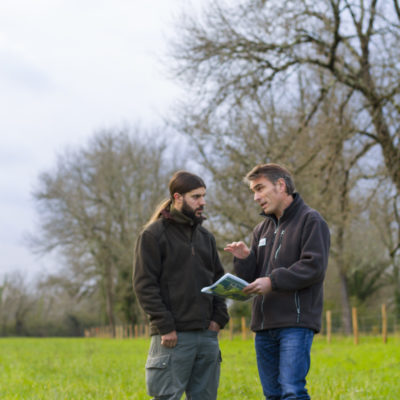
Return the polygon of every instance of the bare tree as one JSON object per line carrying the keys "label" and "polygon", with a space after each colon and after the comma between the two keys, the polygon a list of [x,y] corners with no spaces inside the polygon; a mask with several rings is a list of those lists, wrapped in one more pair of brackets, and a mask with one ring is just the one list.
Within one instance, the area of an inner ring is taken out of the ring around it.
{"label": "bare tree", "polygon": [[103,294],[105,312],[109,324],[114,327],[117,319],[133,322],[140,316],[131,281],[133,246],[136,237],[157,202],[164,196],[169,169],[164,163],[166,145],[156,141],[139,137],[139,131],[121,130],[105,130],[96,134],[86,147],[73,151],[67,151],[58,157],[57,166],[54,170],[40,174],[38,187],[34,193],[40,218],[40,232],[33,241],[34,248],[44,253],[55,251],[63,258],[65,267],[61,273],[70,283],[70,289],[75,290],[77,296],[85,296],[97,291]]}
{"label": "bare tree", "polygon": [[15,273],[5,277],[0,287],[0,313],[1,335],[17,335],[17,336],[29,334],[28,320],[30,314],[36,305],[37,299],[35,295],[31,289],[29,289],[21,273]]}
{"label": "bare tree", "polygon": [[[351,330],[350,297],[355,272],[353,263],[359,255],[355,249],[349,249],[347,240],[355,229],[351,221],[358,217],[365,205],[363,199],[372,196],[369,185],[362,183],[369,179],[387,175],[400,191],[399,70],[400,52],[396,44],[400,34],[398,3],[371,0],[368,5],[363,1],[331,0],[308,1],[260,1],[210,2],[201,15],[185,16],[173,45],[176,75],[192,88],[193,96],[181,105],[178,129],[191,137],[206,168],[212,175],[221,194],[212,195],[212,207],[221,213],[211,220],[225,232],[244,235],[257,218],[240,194],[243,190],[234,184],[250,167],[259,162],[277,161],[286,164],[295,174],[298,188],[310,204],[320,210],[332,226],[333,240],[332,254],[339,271],[343,321],[347,333]],[[235,199],[235,205],[226,203],[226,193]],[[378,264],[368,276],[382,272]],[[353,258],[344,255],[353,250]],[[383,160],[386,168],[380,168]]]}
{"label": "bare tree", "polygon": [[352,133],[358,140],[378,146],[382,154],[388,175],[400,192],[400,132],[399,128],[400,112],[400,49],[398,45],[400,37],[400,17],[398,0],[317,0],[290,1],[286,0],[271,0],[267,1],[211,2],[200,17],[185,16],[174,46],[177,75],[196,88],[196,110],[199,120],[208,121],[215,117],[235,112],[238,106],[243,107],[247,102],[265,98],[267,93],[283,89],[286,94],[279,100],[290,104],[290,99],[295,95],[293,73],[300,70],[314,77],[313,83],[314,95],[307,102],[308,111],[304,121],[312,119],[322,99],[328,97],[333,84],[341,86],[349,98],[346,105],[358,104],[358,113],[353,113],[354,125],[358,128]]}

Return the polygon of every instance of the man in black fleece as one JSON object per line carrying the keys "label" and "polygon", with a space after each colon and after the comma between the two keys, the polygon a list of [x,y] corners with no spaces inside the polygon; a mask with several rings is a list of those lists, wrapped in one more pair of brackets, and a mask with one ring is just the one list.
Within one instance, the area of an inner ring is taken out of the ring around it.
{"label": "man in black fleece", "polygon": [[323,282],[327,266],[330,243],[330,233],[326,223],[319,213],[306,205],[295,189],[291,173],[281,166],[273,163],[255,166],[245,177],[254,193],[254,200],[262,207],[265,220],[255,227],[250,248],[243,242],[232,242],[224,249],[234,255],[234,266],[236,274],[251,283],[244,289],[245,293],[257,294],[253,302],[251,329],[256,332],[255,344],[259,374],[265,397],[270,400],[287,399],[310,399],[306,387],[306,378],[310,365],[310,352],[314,334],[320,330],[323,304]]}
{"label": "man in black fleece", "polygon": [[185,391],[188,400],[216,400],[219,381],[221,356],[218,341],[218,332],[229,320],[227,309],[223,299],[201,293],[201,288],[210,285],[223,275],[224,271],[219,259],[213,235],[201,226],[205,202],[206,186],[200,177],[185,171],[179,171],[174,174],[169,183],[170,198],[160,205],[140,235],[136,244],[134,272],[134,286],[137,297],[142,307],[149,317],[152,338],[146,366],[146,384],[149,395],[161,400],[179,400]]}

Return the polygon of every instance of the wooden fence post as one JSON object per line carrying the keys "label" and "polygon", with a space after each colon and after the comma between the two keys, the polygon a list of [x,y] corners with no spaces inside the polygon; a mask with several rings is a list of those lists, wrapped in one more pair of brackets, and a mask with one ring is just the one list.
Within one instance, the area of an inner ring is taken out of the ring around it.
{"label": "wooden fence post", "polygon": [[242,317],[241,320],[242,337],[242,340],[246,340],[247,336],[246,328],[246,324],[245,317]]}
{"label": "wooden fence post", "polygon": [[232,342],[233,338],[233,318],[230,318],[229,323],[229,338]]}
{"label": "wooden fence post", "polygon": [[382,335],[383,343],[387,344],[387,319],[386,304],[382,304]]}
{"label": "wooden fence post", "polygon": [[327,333],[326,331],[327,338],[327,342],[330,343],[331,343],[332,324],[331,311],[332,310],[327,310],[326,313],[326,325]]}
{"label": "wooden fence post", "polygon": [[358,322],[357,317],[357,308],[353,307],[352,310],[352,320],[353,326],[354,344],[357,345],[358,345],[359,341]]}

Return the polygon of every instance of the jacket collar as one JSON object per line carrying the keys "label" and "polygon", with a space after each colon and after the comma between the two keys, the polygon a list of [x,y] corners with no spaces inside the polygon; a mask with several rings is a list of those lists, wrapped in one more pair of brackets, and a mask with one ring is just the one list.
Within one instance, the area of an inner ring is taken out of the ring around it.
{"label": "jacket collar", "polygon": [[170,210],[166,209],[161,212],[162,215],[165,219],[173,221],[180,224],[187,225],[192,227],[197,225],[194,220],[189,217],[176,209],[171,203]]}
{"label": "jacket collar", "polygon": [[[292,196],[293,196],[293,200],[291,204],[285,209],[279,221],[281,223],[289,219],[295,214],[297,210],[304,202],[299,193],[295,192]],[[273,214],[267,214],[263,211],[260,215],[267,217],[274,220],[276,224],[278,221],[277,217]]]}

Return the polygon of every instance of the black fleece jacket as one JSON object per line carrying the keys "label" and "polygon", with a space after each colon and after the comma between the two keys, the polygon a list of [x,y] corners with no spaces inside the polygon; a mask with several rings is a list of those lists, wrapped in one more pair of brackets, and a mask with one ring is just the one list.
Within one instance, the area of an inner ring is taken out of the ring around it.
{"label": "black fleece jacket", "polygon": [[180,331],[203,330],[208,328],[210,321],[215,321],[223,328],[229,319],[224,299],[201,293],[201,288],[210,285],[223,275],[224,271],[219,259],[214,238],[212,234],[200,225],[195,223],[188,217],[173,208],[170,213],[164,211],[163,216],[146,228],[140,235],[136,244],[134,267],[134,288],[138,299],[145,312],[149,315],[151,335],[168,333],[174,330]]}
{"label": "black fleece jacket", "polygon": [[234,258],[234,268],[237,275],[250,282],[260,277],[266,276],[270,277],[272,285],[272,291],[264,296],[257,296],[253,301],[253,307],[251,327],[253,331],[257,331],[274,328],[295,327],[306,327],[318,332],[321,327],[321,319],[323,304],[323,282],[327,266],[330,243],[330,235],[328,226],[319,213],[306,205],[298,193],[294,193],[294,200],[278,221],[274,215],[265,215],[265,220],[255,227],[253,234],[250,254],[245,260]]}

